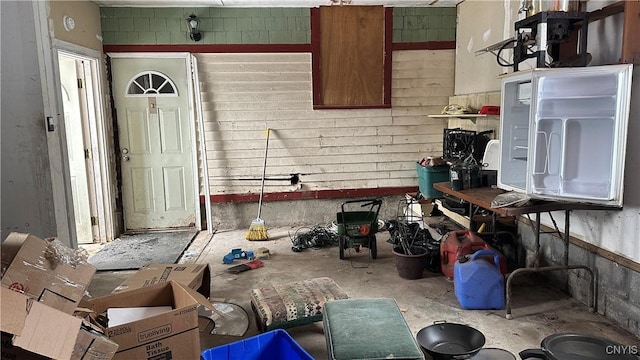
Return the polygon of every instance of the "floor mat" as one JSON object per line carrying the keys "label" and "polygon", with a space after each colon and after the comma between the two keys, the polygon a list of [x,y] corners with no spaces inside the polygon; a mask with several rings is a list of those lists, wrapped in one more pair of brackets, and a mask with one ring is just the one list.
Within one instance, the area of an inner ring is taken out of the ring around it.
{"label": "floor mat", "polygon": [[88,259],[89,263],[96,267],[98,271],[113,270],[125,270],[138,269],[149,263],[174,263],[177,261],[196,235],[197,231],[195,230],[187,230],[163,232],[152,232],[143,234],[127,235],[123,235],[107,245],[93,256]]}

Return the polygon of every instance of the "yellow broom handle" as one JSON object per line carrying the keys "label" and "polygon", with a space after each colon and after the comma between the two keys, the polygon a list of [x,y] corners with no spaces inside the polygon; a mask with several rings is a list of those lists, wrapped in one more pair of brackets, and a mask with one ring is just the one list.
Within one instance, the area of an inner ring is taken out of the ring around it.
{"label": "yellow broom handle", "polygon": [[270,130],[268,127],[266,130],[266,141],[264,159],[263,170],[261,182],[261,187],[259,199],[258,213],[257,218],[260,218],[261,214],[261,209],[263,198],[265,180],[267,159],[268,149]]}

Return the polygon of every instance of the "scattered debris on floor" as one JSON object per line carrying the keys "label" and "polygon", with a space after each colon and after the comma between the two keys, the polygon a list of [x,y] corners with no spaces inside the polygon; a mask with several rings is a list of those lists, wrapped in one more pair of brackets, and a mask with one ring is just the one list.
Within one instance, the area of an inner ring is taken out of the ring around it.
{"label": "scattered debris on floor", "polygon": [[269,249],[265,247],[261,247],[257,249],[256,250],[255,258],[259,260],[266,260],[270,259],[271,254]]}
{"label": "scattered debris on floor", "polygon": [[198,306],[198,317],[201,319],[209,319],[205,326],[200,325],[200,332],[213,335],[244,336],[249,328],[249,317],[246,311],[239,305],[227,302],[220,302],[212,301],[212,305],[219,311],[215,312],[210,309],[203,306]]}
{"label": "scattered debris on floor", "polygon": [[339,237],[335,223],[328,226],[324,226],[304,227],[300,228],[294,233],[293,237],[289,233],[292,243],[292,251],[296,252],[300,252],[308,248],[314,249],[338,245]]}
{"label": "scattered debris on floor", "polygon": [[230,267],[227,271],[236,274],[247,271],[263,267],[264,263],[260,260],[254,260],[246,263]]}
{"label": "scattered debris on floor", "polygon": [[253,260],[254,258],[254,252],[250,250],[243,250],[240,248],[235,248],[230,251],[232,252],[225,255],[224,256],[222,260],[224,265],[225,264],[230,264],[234,262],[234,260],[239,259]]}

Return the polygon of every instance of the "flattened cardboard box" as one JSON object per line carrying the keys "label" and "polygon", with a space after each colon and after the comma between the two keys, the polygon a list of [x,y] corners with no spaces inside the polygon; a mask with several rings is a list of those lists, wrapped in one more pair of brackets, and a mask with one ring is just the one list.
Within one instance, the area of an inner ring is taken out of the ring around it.
{"label": "flattened cardboard box", "polygon": [[210,298],[210,269],[208,264],[148,264],[143,267],[126,280],[112,292],[116,293],[132,289],[151,286],[160,283],[170,281],[175,281],[196,290],[206,298]]}
{"label": "flattened cardboard box", "polygon": [[61,262],[55,261],[55,257],[50,256],[50,242],[39,238],[33,235],[13,232],[9,235],[1,245],[2,268],[6,270],[0,282],[2,286],[21,292],[35,299],[39,302],[69,314],[72,314],[84,294],[85,290],[96,271],[95,267],[87,263],[78,264],[74,266]]}
{"label": "flattened cardboard box", "polygon": [[199,304],[216,311],[209,301],[196,291],[186,286],[173,281],[169,281],[151,286],[122,292],[88,300],[96,314],[103,314],[110,308],[164,306],[170,305],[174,310],[144,319],[106,328],[104,333],[119,345],[118,351],[115,355],[115,360],[144,359],[148,360],[171,359],[199,359],[201,350],[200,345],[197,309]]}
{"label": "flattened cardboard box", "polygon": [[28,351],[13,345],[12,340],[13,335],[3,332],[1,334],[1,352],[0,359],[5,360],[48,360],[49,358]]}
{"label": "flattened cardboard box", "polygon": [[0,321],[0,329],[3,333],[2,346],[3,360],[5,355],[15,354],[17,359],[31,359],[22,353],[32,353],[32,359],[40,359],[36,354],[50,358],[57,359],[110,360],[117,349],[117,344],[100,334],[82,328],[82,320],[76,317],[45,305],[23,294],[4,288],[0,288],[0,310],[2,314]]}
{"label": "flattened cardboard box", "polygon": [[[69,360],[109,360],[113,358],[119,346],[104,336],[82,328],[79,333],[73,352]],[[0,358],[3,360],[48,360],[49,358],[21,348],[12,344],[13,335],[2,332],[1,354]]]}

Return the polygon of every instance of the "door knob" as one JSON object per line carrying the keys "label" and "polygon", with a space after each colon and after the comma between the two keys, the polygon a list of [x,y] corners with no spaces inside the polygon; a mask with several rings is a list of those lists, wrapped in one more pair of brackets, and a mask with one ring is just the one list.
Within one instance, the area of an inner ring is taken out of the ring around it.
{"label": "door knob", "polygon": [[122,158],[123,161],[129,161],[130,159],[131,158],[127,155],[123,155]]}
{"label": "door knob", "polygon": [[121,150],[122,154],[128,154],[129,150],[126,148],[124,148]]}

